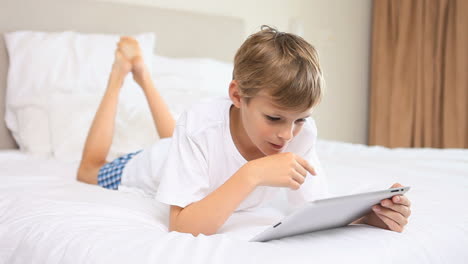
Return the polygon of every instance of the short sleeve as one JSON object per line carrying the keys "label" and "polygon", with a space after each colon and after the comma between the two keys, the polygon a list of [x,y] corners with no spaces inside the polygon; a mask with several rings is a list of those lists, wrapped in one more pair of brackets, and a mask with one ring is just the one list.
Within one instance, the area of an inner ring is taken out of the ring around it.
{"label": "short sleeve", "polygon": [[307,174],[305,181],[298,190],[288,190],[288,199],[289,203],[292,208],[299,206],[306,202],[329,197],[328,184],[326,174],[318,158],[316,151],[316,143],[317,137],[315,124],[313,124],[315,131],[312,138],[311,137],[312,142],[311,146],[305,153],[302,157],[309,162],[309,164],[313,166],[317,173],[315,176],[308,173]]}
{"label": "short sleeve", "polygon": [[201,146],[194,141],[188,134],[185,127],[177,125],[175,130],[167,158],[160,171],[161,181],[156,195],[156,199],[161,202],[170,205],[175,205],[181,207],[185,207],[194,202],[201,200],[209,194],[209,190],[210,184],[207,172],[207,163]]}

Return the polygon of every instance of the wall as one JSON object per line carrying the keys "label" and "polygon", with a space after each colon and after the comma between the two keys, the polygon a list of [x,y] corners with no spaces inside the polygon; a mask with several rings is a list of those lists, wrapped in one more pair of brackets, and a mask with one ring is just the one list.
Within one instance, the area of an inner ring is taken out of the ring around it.
{"label": "wall", "polygon": [[337,0],[314,0],[305,2],[305,7],[301,10],[307,10],[308,14],[300,14],[304,19],[304,37],[318,49],[327,85],[325,98],[319,106],[315,114],[320,138],[344,141],[355,143],[367,143],[368,103],[369,80],[370,72],[371,9],[372,5],[371,0],[355,0],[351,1]]}
{"label": "wall", "polygon": [[371,17],[371,0],[259,0],[255,1],[245,0],[199,0],[195,1],[183,0],[95,0],[97,1],[120,2],[142,5],[150,5],[164,8],[243,18],[246,25],[246,36],[258,30],[262,24],[275,25],[279,30],[286,31],[293,29],[298,33],[302,32],[304,38],[317,48],[327,83],[325,98],[315,112],[314,116],[317,122],[319,137],[324,139],[344,141],[354,143],[367,143],[367,137],[369,69]]}

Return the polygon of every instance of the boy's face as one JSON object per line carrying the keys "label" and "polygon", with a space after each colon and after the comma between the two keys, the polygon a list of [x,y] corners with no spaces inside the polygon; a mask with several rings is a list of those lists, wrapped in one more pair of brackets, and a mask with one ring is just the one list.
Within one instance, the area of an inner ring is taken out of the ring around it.
{"label": "boy's face", "polygon": [[302,112],[294,111],[282,108],[275,104],[274,100],[269,96],[260,92],[247,103],[245,98],[239,97],[237,102],[233,99],[234,104],[239,110],[239,119],[250,142],[242,142],[248,144],[247,149],[252,149],[254,146],[265,155],[270,155],[279,153],[283,151],[295,136],[299,134],[307,118],[311,115],[312,108]]}

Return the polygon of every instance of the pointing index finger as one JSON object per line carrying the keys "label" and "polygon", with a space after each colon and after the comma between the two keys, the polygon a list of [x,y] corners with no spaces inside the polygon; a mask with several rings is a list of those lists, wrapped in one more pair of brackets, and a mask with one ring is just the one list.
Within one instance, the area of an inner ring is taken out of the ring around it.
{"label": "pointing index finger", "polygon": [[309,164],[309,162],[301,157],[296,155],[296,159],[298,163],[313,175],[317,175],[315,168]]}

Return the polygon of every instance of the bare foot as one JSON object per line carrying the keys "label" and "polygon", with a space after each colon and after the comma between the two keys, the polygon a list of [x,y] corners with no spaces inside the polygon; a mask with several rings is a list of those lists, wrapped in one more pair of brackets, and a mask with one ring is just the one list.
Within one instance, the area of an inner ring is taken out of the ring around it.
{"label": "bare foot", "polygon": [[138,41],[131,37],[124,36],[120,38],[118,45],[118,50],[122,53],[125,58],[131,62],[132,66],[131,72],[132,70],[134,80],[142,86],[144,79],[148,77],[148,73],[147,68],[144,62],[141,49],[139,45]]}
{"label": "bare foot", "polygon": [[112,70],[122,76],[126,76],[132,69],[132,66],[131,61],[130,61],[124,57],[124,56],[120,51],[118,48],[115,52],[115,57],[114,62],[112,68]]}

